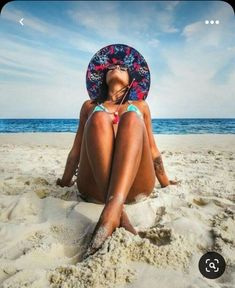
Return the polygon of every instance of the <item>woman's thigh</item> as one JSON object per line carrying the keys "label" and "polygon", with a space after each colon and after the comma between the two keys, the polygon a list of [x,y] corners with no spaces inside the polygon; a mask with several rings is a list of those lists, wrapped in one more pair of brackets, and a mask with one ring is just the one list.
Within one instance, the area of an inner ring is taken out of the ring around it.
{"label": "woman's thigh", "polygon": [[85,142],[85,136],[83,133],[83,137],[81,146],[80,157],[78,173],[77,180],[77,186],[80,193],[84,195],[90,194],[92,190],[92,194],[98,194],[99,192],[100,191],[95,191],[97,187],[89,161]]}
{"label": "woman's thigh", "polygon": [[128,203],[134,201],[140,197],[141,196],[149,196],[153,190],[154,189],[156,177],[155,174],[153,162],[150,147],[147,132],[144,122],[143,123],[143,131],[144,129],[143,138],[143,146],[142,155],[138,171],[137,172],[135,179],[133,183],[126,199],[126,203]]}
{"label": "woman's thigh", "polygon": [[[134,202],[136,197],[143,195],[148,196],[152,191],[154,187],[155,183],[155,174],[154,169],[148,137],[144,122],[143,123],[143,127],[144,131],[143,136],[143,144],[142,155],[139,167],[134,181],[126,199],[125,203]],[[85,141],[86,133],[84,130],[83,140],[82,140],[80,157],[79,170],[77,182],[79,192],[83,194],[94,198],[99,201],[103,203],[105,202],[105,191],[99,191],[89,162],[88,155]],[[99,137],[103,137],[100,134]]]}
{"label": "woman's thigh", "polygon": [[[89,120],[94,115],[91,115],[89,119],[88,119],[84,130],[83,137],[81,145],[80,157],[78,174],[77,181],[77,185],[79,192],[85,196],[87,196],[103,203],[105,202],[106,192],[107,191],[100,191],[100,190],[96,182],[94,177],[92,168],[89,160],[88,153],[86,145],[86,137],[89,129],[87,129],[89,124]],[[94,135],[94,137],[101,137],[102,140],[103,134],[101,133],[97,134],[99,135]],[[98,120],[106,121],[106,117],[100,117],[102,118]],[[94,114],[97,113],[106,113],[104,112],[94,112]],[[108,117],[106,122],[110,123],[109,119]],[[107,153],[111,153],[113,151],[106,151]],[[102,169],[102,167],[99,168]]]}

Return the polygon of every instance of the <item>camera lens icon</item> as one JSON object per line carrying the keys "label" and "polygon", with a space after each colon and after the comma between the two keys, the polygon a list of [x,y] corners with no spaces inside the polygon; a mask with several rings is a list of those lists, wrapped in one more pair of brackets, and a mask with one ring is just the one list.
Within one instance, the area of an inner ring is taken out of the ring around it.
{"label": "camera lens icon", "polygon": [[218,253],[216,252],[208,252],[201,257],[199,261],[199,270],[204,277],[211,279],[215,279],[219,277],[224,273],[226,265],[224,258]]}
{"label": "camera lens icon", "polygon": [[214,271],[212,272],[218,272],[219,270],[218,263],[219,265],[219,261],[216,257],[214,260],[216,262],[211,261],[210,259],[206,259],[205,263],[209,266],[207,267],[206,268],[206,272],[210,272],[211,270],[209,269],[213,269]]}

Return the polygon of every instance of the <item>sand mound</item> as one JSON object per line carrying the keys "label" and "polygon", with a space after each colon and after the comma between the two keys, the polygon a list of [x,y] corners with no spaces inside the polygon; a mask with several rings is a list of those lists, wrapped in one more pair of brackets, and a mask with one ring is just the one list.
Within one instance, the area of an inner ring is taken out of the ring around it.
{"label": "sand mound", "polygon": [[[189,263],[189,259],[192,254],[192,247],[185,238],[180,235],[172,234],[172,231],[162,228],[153,228],[145,233],[147,238],[143,239],[128,232],[123,228],[117,228],[112,236],[107,239],[100,250],[96,254],[91,256],[83,262],[79,263],[75,266],[65,266],[56,268],[55,272],[51,273],[49,277],[52,287],[58,287],[66,282],[67,287],[79,287],[83,288],[96,287],[110,287],[110,283],[114,284],[118,284],[132,281],[135,278],[136,274],[135,270],[129,268],[128,263],[130,261],[141,261],[155,266],[161,268],[171,267],[177,270],[187,269]],[[151,243],[149,239],[155,239],[154,241],[158,242],[162,239],[160,242],[164,242],[163,238],[172,238],[171,244],[158,246]]]}
{"label": "sand mound", "polygon": [[[234,288],[235,278],[235,231],[234,218],[235,204],[234,191],[235,163],[233,153],[234,145],[218,147],[227,141],[225,136],[214,141],[218,144],[216,149],[202,141],[201,135],[196,142],[205,148],[197,150],[190,137],[179,138],[180,148],[177,152],[174,140],[176,136],[172,136],[163,155],[165,165],[171,179],[177,178],[182,180],[181,185],[161,189],[157,183],[150,198],[139,203],[125,206],[126,212],[139,235],[134,236],[122,228],[118,229],[105,242],[97,253],[84,261],[81,260],[104,205],[85,203],[76,198],[76,187],[62,188],[55,185],[56,178],[62,174],[69,149],[44,146],[7,144],[0,146],[0,192],[0,288],[36,287],[34,288],[59,287],[82,287],[155,288],[157,283],[157,288],[200,288]],[[203,254],[211,250],[221,253],[228,264],[224,275],[212,282],[201,276],[198,270],[198,261]]]}

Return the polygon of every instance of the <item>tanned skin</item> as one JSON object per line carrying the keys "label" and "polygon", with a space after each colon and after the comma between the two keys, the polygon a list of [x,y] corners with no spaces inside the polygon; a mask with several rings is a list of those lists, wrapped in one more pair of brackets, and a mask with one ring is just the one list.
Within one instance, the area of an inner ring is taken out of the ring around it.
{"label": "tanned skin", "polygon": [[[178,182],[169,180],[165,172],[161,156],[154,139],[152,128],[150,111],[148,105],[144,100],[140,101],[133,101],[133,104],[137,106],[145,119],[140,119],[136,112],[132,112],[124,113],[129,105],[127,102],[121,105],[119,111],[120,120],[118,124],[113,124],[113,115],[102,111],[92,112],[95,106],[89,99],[83,103],[80,113],[80,122],[73,146],[69,154],[62,179],[57,179],[57,184],[63,187],[73,185],[72,178],[79,164],[79,169],[77,181],[77,185],[79,190],[82,194],[91,196],[105,205],[98,222],[94,230],[88,250],[85,256],[86,257],[96,252],[108,236],[110,236],[117,227],[123,227],[133,234],[137,234],[128,217],[124,209],[124,204],[131,202],[140,194],[145,194],[147,197],[152,192],[157,178],[162,188],[171,184],[175,185]],[[109,88],[107,100],[102,104],[111,112],[116,111],[117,105],[114,100],[124,95],[125,88],[129,83],[129,76],[127,71],[122,71],[118,65],[116,69],[108,71],[106,78],[106,82]]]}

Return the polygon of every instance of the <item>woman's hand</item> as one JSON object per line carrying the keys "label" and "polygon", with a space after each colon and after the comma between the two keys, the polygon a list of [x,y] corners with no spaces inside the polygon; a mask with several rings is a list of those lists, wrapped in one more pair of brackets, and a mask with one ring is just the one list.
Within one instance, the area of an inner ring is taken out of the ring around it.
{"label": "woman's hand", "polygon": [[167,178],[167,182],[163,184],[162,182],[161,187],[162,188],[164,188],[170,185],[177,185],[181,183],[181,180],[168,180]]}
{"label": "woman's hand", "polygon": [[71,180],[69,184],[65,184],[63,183],[61,178],[58,178],[56,182],[56,186],[57,185],[61,187],[66,187],[64,186],[69,187],[73,186],[76,181],[76,180],[71,181],[73,180]]}

